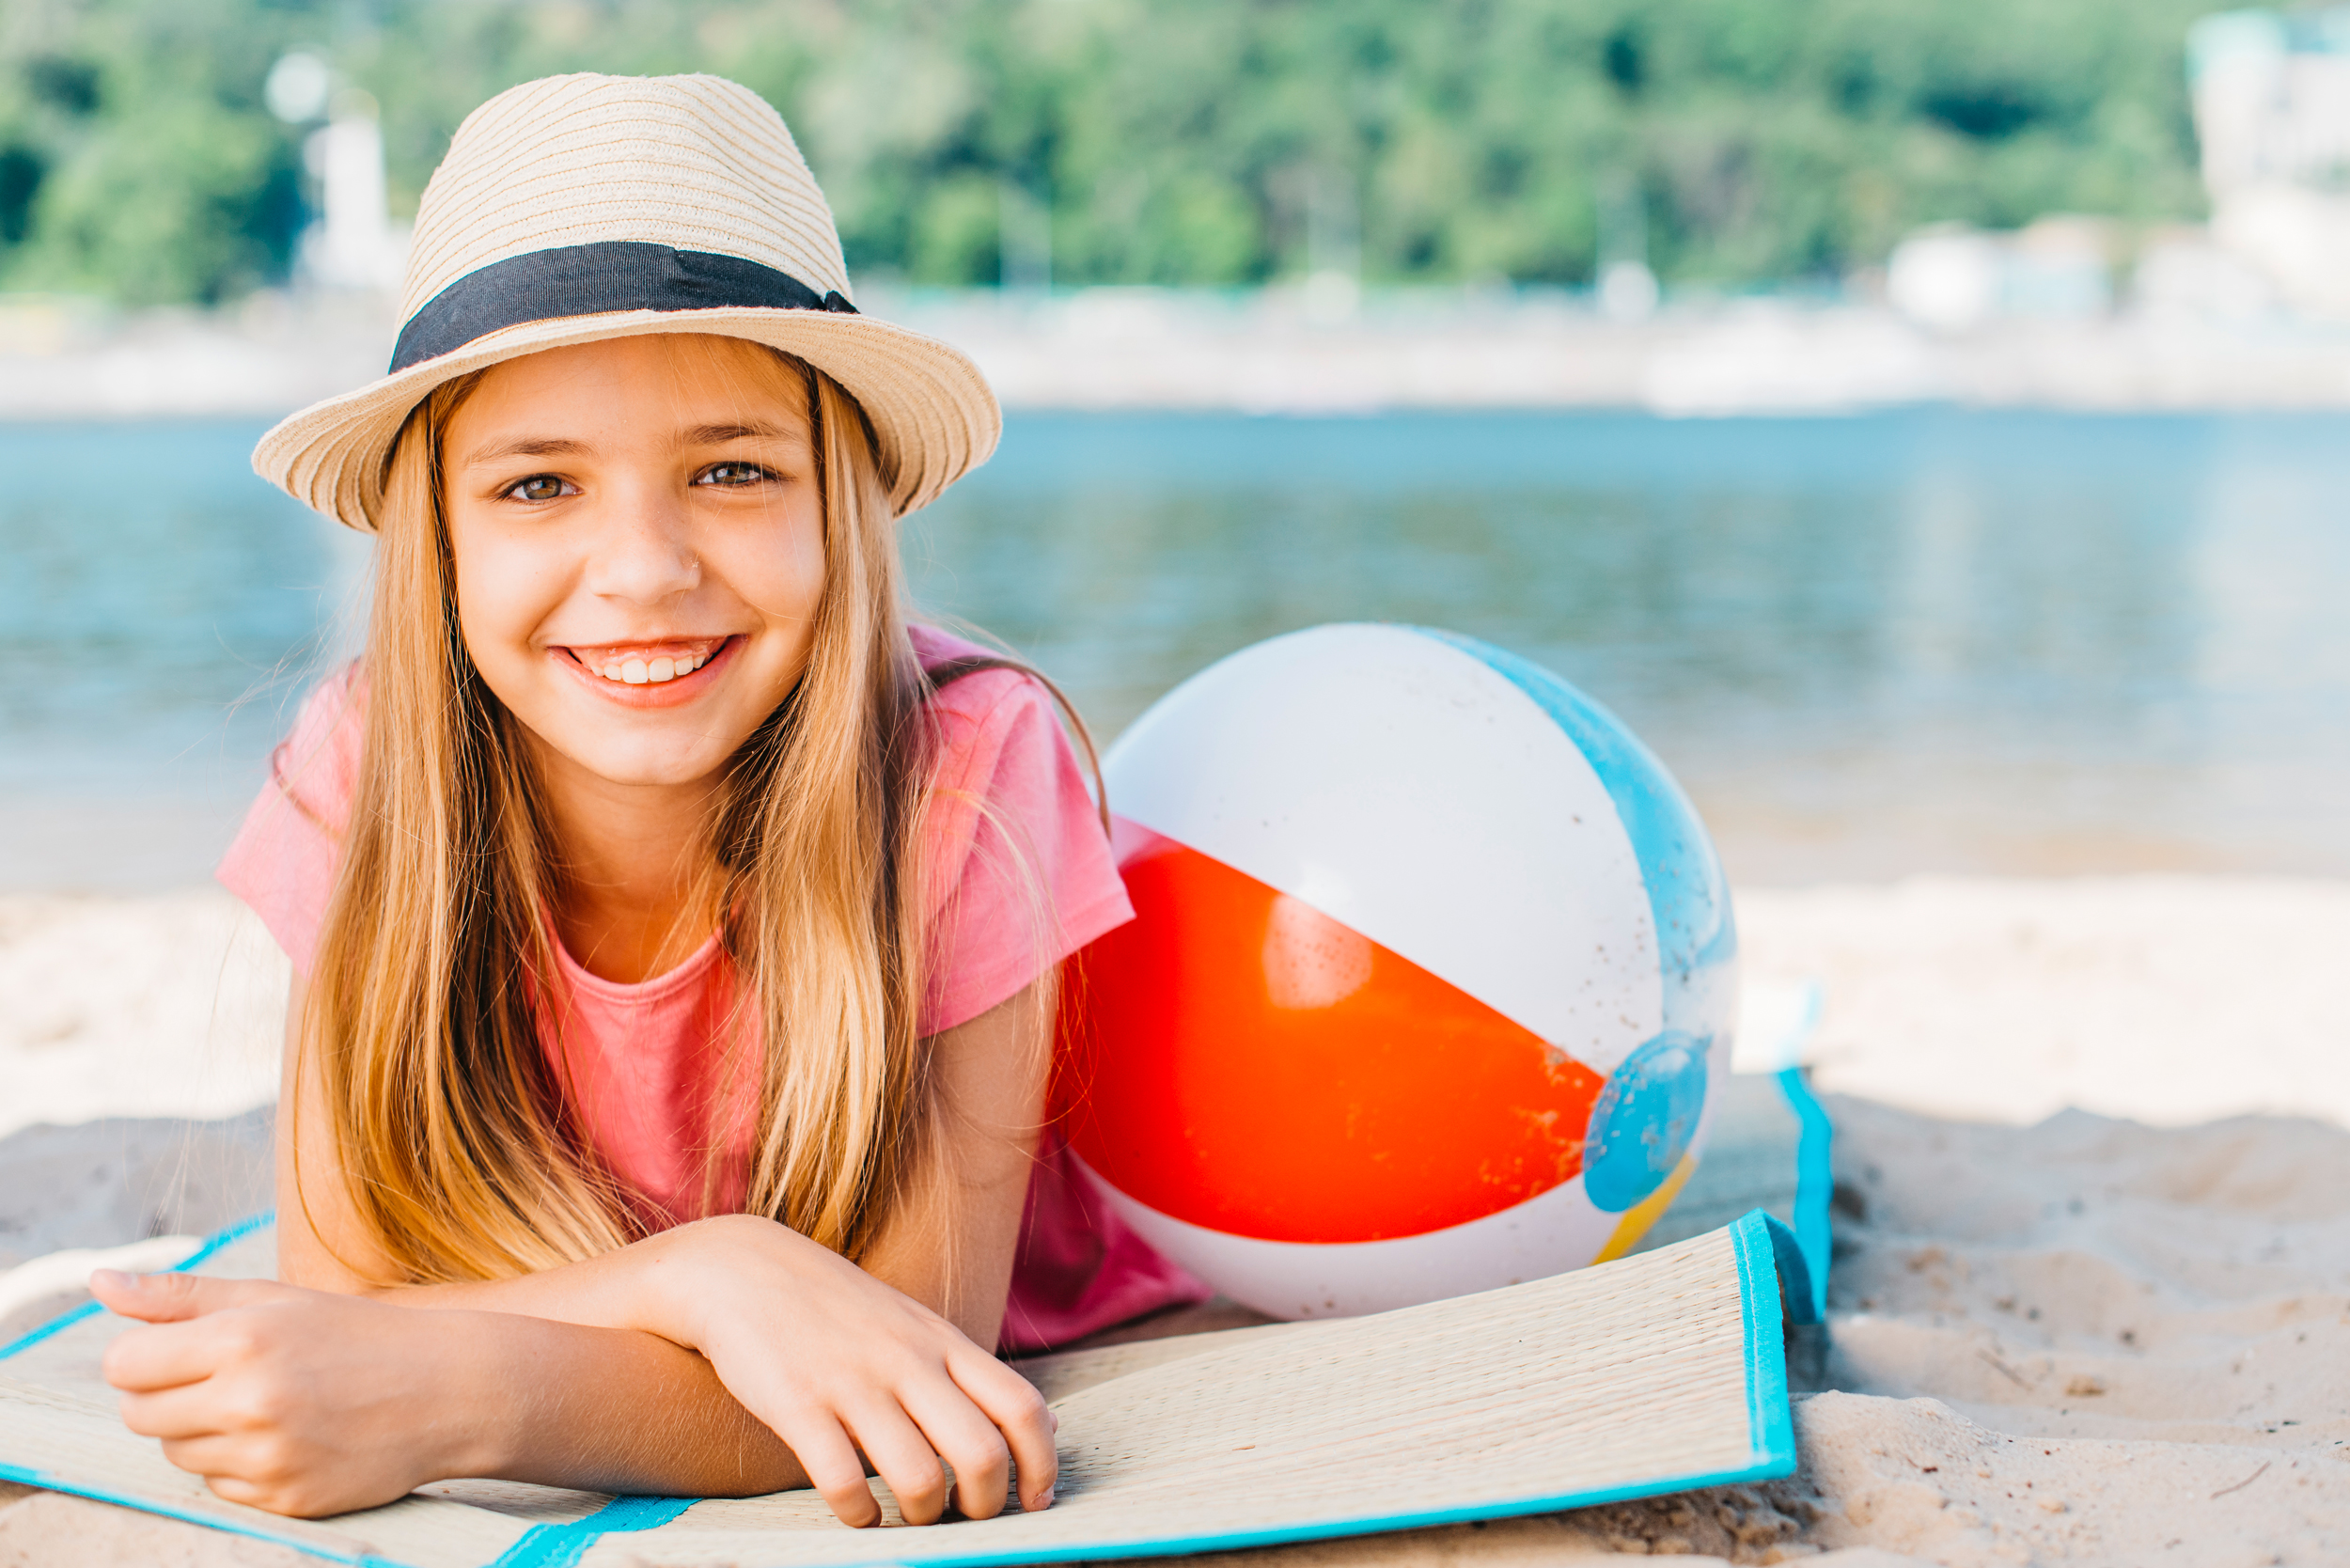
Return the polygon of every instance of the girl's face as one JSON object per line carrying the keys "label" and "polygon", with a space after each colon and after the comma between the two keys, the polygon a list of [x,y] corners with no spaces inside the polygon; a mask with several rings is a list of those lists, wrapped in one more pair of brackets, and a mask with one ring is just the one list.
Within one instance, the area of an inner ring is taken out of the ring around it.
{"label": "girl's face", "polygon": [[540,353],[492,368],[448,422],[443,446],[459,622],[467,650],[491,689],[554,755],[613,785],[669,787],[708,782],[793,686],[806,664],[825,572],[822,510],[804,383],[765,349],[729,338],[668,335],[614,339]]}

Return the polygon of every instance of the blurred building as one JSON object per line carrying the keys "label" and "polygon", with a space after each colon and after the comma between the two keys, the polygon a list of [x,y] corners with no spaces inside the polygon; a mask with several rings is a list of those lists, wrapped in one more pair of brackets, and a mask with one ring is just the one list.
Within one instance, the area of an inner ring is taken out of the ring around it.
{"label": "blurred building", "polygon": [[321,215],[304,235],[300,255],[304,272],[312,281],[333,288],[390,290],[400,286],[410,237],[409,226],[395,224],[389,217],[383,137],[373,102],[362,93],[339,94],[334,116],[306,142],[306,163],[320,189]]}
{"label": "blurred building", "polygon": [[1900,312],[1920,324],[1942,332],[1964,333],[2002,318],[2076,319],[2105,315],[2112,306],[2115,227],[2108,220],[2060,215],[2044,218],[2013,233],[1994,233],[1958,225],[1939,225],[1913,234],[1894,249],[1886,276],[1887,296]]}
{"label": "blurred building", "polygon": [[2108,314],[2126,261],[2128,304],[2142,316],[2244,322],[2287,313],[2350,321],[2350,5],[2312,12],[2232,11],[2207,16],[2189,30],[2186,54],[2192,109],[2211,212],[2209,226],[2175,225],[2132,236],[2107,221],[2055,215],[2008,234],[1942,224],[1911,234],[1895,248],[1885,278],[1888,301],[1909,320],[1937,332],[1964,334],[2005,319],[2079,320]]}
{"label": "blurred building", "polygon": [[2264,10],[2231,11],[2205,18],[2189,30],[2188,69],[2203,177],[2212,205],[2211,236],[2217,248],[2264,273],[2286,303],[2309,313],[2350,318],[2350,6],[2288,15]]}
{"label": "blurred building", "polygon": [[267,78],[264,97],[274,115],[290,125],[314,125],[305,142],[306,165],[315,189],[317,215],[301,239],[298,274],[310,284],[339,290],[391,292],[400,286],[410,238],[410,226],[393,223],[388,209],[384,144],[377,103],[368,94],[339,84],[330,65],[315,55],[297,51],[279,58]]}

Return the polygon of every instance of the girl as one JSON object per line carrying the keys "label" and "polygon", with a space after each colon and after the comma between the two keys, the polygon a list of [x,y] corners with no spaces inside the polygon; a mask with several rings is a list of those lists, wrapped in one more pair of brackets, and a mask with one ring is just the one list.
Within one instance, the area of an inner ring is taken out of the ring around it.
{"label": "girl", "polygon": [[302,500],[381,537],[367,654],[311,698],[221,871],[293,958],[278,1137],[278,1282],[102,1276],[101,1299],[133,1319],[105,1359],[127,1422],[228,1499],[306,1515],[379,1504],[440,1477],[499,1477],[618,1492],[736,1496],[813,1484],[849,1525],[878,1522],[867,1471],[885,1479],[910,1523],[1050,1504],[1054,1418],[993,1349],[1044,1346],[1203,1292],[1087,1201],[1043,1117],[1058,962],[1131,914],[1073,756],[1036,680],[904,617],[894,523],[989,454],[1000,419],[985,383],[958,353],[854,313],[828,210],[775,111],[727,81],[575,76],[512,88],[469,117],[423,197],[392,374],[271,431],[256,466]]}

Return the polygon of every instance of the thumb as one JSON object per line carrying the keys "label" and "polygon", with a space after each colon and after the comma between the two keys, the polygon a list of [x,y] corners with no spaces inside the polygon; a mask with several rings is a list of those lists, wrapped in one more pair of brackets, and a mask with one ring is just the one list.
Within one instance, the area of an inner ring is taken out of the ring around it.
{"label": "thumb", "polygon": [[288,1288],[267,1280],[213,1278],[180,1273],[137,1275],[103,1268],[90,1274],[88,1287],[100,1302],[118,1314],[149,1323],[168,1323],[191,1319],[234,1307],[253,1305],[271,1299]]}

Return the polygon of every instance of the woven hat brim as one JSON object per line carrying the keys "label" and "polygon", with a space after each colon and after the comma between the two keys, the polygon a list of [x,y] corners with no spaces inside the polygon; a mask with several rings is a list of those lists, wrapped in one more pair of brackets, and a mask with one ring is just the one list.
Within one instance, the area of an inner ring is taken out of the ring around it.
{"label": "woven hat brim", "polygon": [[861,404],[874,429],[885,482],[901,515],[926,505],[992,454],[1001,435],[1001,409],[978,367],[950,345],[873,318],[845,313],[746,306],[682,311],[631,310],[524,322],[485,335],[462,348],[302,410],[266,432],[253,453],[254,471],[306,505],[361,531],[373,531],[382,502],[385,456],[411,411],[438,385],[466,373],[541,351],[604,339],[664,334],[709,334],[758,342],[797,355],[832,377]]}

